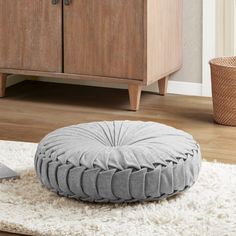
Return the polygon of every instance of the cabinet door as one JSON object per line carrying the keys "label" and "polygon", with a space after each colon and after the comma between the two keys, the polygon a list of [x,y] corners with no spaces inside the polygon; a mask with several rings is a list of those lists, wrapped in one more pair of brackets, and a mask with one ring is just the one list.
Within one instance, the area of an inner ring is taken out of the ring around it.
{"label": "cabinet door", "polygon": [[144,73],[144,0],[73,0],[69,5],[64,7],[64,69],[65,73],[92,75],[142,80]]}
{"label": "cabinet door", "polygon": [[62,67],[62,7],[61,2],[55,5],[52,4],[52,0],[0,0],[0,68],[8,69],[31,70],[54,72],[60,72]]}

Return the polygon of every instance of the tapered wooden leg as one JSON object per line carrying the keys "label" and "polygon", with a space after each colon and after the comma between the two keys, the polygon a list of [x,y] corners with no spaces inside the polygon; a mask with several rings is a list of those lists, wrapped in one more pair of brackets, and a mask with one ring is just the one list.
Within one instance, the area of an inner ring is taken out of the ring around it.
{"label": "tapered wooden leg", "polygon": [[159,91],[160,95],[164,96],[165,94],[166,96],[168,86],[168,82],[169,78],[168,76],[163,78],[159,80],[158,81]]}
{"label": "tapered wooden leg", "polygon": [[141,96],[142,86],[138,84],[130,84],[128,88],[129,90],[130,106],[131,110],[135,111],[139,110],[140,100]]}
{"label": "tapered wooden leg", "polygon": [[0,98],[5,96],[6,82],[7,75],[5,74],[0,74]]}

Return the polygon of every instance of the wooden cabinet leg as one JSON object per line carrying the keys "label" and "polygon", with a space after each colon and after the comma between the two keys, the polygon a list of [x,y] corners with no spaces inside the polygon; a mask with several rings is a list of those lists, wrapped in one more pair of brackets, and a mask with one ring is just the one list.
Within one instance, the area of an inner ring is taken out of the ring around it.
{"label": "wooden cabinet leg", "polygon": [[130,84],[128,88],[129,91],[130,105],[131,110],[135,111],[139,110],[140,100],[141,96],[142,86],[138,84]]}
{"label": "wooden cabinet leg", "polygon": [[166,96],[168,86],[168,82],[169,78],[168,76],[163,78],[159,80],[158,81],[159,91],[160,95],[164,96],[165,94]]}
{"label": "wooden cabinet leg", "polygon": [[0,74],[0,98],[5,96],[6,83],[7,75],[5,74]]}

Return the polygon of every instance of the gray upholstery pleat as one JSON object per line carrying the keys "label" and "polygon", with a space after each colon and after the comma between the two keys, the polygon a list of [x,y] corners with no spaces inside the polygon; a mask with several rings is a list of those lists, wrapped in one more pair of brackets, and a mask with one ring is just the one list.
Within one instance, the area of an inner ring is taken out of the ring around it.
{"label": "gray upholstery pleat", "polygon": [[36,173],[42,183],[41,176],[41,168],[43,160],[43,158],[41,154],[38,159],[37,157],[37,162],[36,160],[35,165]]}
{"label": "gray upholstery pleat", "polygon": [[193,182],[193,178],[192,173],[190,168],[191,164],[191,158],[188,158],[185,162],[185,184],[186,186],[190,186],[192,185],[191,183]]}
{"label": "gray upholstery pleat", "polygon": [[184,190],[185,186],[186,186],[185,182],[185,178],[184,161],[181,159],[178,164],[174,166],[173,171],[174,186],[174,190],[177,191],[177,190],[181,191]]}
{"label": "gray upholstery pleat", "polygon": [[161,166],[159,166],[153,170],[146,173],[146,182],[145,180],[146,196],[148,197],[157,198],[161,195],[160,193],[160,189],[161,171]]}
{"label": "gray upholstery pleat", "polygon": [[112,186],[112,190],[114,194],[117,198],[124,199],[131,199],[131,197],[129,187],[129,181],[130,175],[132,171],[131,169],[126,169],[128,170],[125,170],[117,172],[113,175]]}
{"label": "gray upholstery pleat", "polygon": [[70,195],[74,194],[70,191],[68,184],[68,176],[69,170],[74,166],[70,164],[68,165],[62,165],[58,167],[57,176],[58,184],[60,191],[61,192],[67,194],[65,195]]}
{"label": "gray upholstery pleat", "polygon": [[67,196],[85,201],[96,202],[130,202],[146,200],[148,201],[162,199],[183,191],[190,187],[196,182],[201,166],[201,155],[200,148],[198,144],[191,135],[171,127],[157,123],[152,122],[130,121],[112,121],[108,122],[96,122],[76,125],[59,129],[49,134],[39,143],[35,158],[35,169],[38,177],[43,185],[49,189],[56,192],[61,195]]}
{"label": "gray upholstery pleat", "polygon": [[85,193],[86,194],[92,199],[99,199],[100,197],[97,191],[97,177],[100,171],[100,169],[99,168],[95,168],[93,169],[89,169],[84,171],[82,179],[82,187]]}
{"label": "gray upholstery pleat", "polygon": [[[192,165],[191,165],[193,177],[194,178],[194,182],[196,182],[198,175],[198,174],[200,171],[201,166],[201,162],[200,162],[195,158],[193,157],[197,155],[198,155],[198,154],[195,150],[194,153],[192,157]],[[200,153],[199,153],[200,156],[202,154]]]}
{"label": "gray upholstery pleat", "polygon": [[82,188],[82,183],[81,185],[82,180],[82,176],[86,168],[81,166],[79,167],[75,167],[69,171],[68,182],[69,188],[70,190],[73,194],[75,196],[78,198],[86,198],[88,197],[84,192]]}
{"label": "gray upholstery pleat", "polygon": [[144,199],[146,198],[145,191],[145,178],[147,170],[148,169],[144,168],[143,169],[136,171],[133,172],[130,177],[130,193],[132,197],[132,198],[137,199]]}
{"label": "gray upholstery pleat", "polygon": [[52,160],[48,158],[44,158],[43,160],[42,158],[41,171],[41,176],[42,176],[41,180],[42,184],[46,186],[48,188],[50,188],[51,185],[50,184],[48,176],[48,168],[49,164]]}
{"label": "gray upholstery pleat", "polygon": [[56,161],[53,161],[49,163],[48,172],[48,176],[51,187],[53,189],[54,189],[56,192],[59,188],[57,180],[57,171],[59,166],[61,165],[60,162]]}
{"label": "gray upholstery pleat", "polygon": [[111,170],[104,171],[100,172],[100,173],[97,180],[97,185],[99,196],[101,196],[101,198],[106,198],[110,200],[116,200],[116,198],[113,194],[112,189],[112,180],[113,176],[116,171],[115,169],[111,169]]}
{"label": "gray upholstery pleat", "polygon": [[160,193],[163,194],[169,194],[173,193],[174,189],[173,176],[173,165],[171,162],[168,166],[168,167],[163,168],[161,172],[161,178]]}

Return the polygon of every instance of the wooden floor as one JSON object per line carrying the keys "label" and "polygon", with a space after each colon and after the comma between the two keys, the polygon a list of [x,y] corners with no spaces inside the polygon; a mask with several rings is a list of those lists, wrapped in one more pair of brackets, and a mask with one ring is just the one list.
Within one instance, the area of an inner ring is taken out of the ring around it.
{"label": "wooden floor", "polygon": [[73,124],[84,122],[121,119],[134,120],[152,121],[164,123],[186,131],[190,133],[197,139],[201,146],[204,158],[211,161],[215,159],[222,162],[232,163],[236,163],[236,127],[231,127],[221,126],[214,123],[212,117],[212,104],[211,99],[207,98],[172,95],[162,97],[155,94],[143,93],[141,103],[140,110],[136,112],[129,111],[128,91],[124,90],[111,89],[48,83],[27,81],[7,89],[6,97],[0,100],[0,139],[7,140],[15,140],[22,141],[39,142],[41,138],[49,132],[57,128]]}
{"label": "wooden floor", "polygon": [[[7,89],[6,98],[0,99],[0,139],[5,140],[15,140],[22,141],[39,142],[41,138],[49,132],[57,128],[77,123],[94,121],[122,119],[133,120],[152,121],[164,123],[186,131],[192,134],[200,143],[204,159],[211,161],[215,160],[226,163],[236,163],[236,127],[231,127],[221,126],[214,123],[212,117],[212,104],[211,99],[207,98],[171,95],[164,97],[149,93],[143,93],[141,102],[140,111],[136,112],[129,111],[128,91],[124,90],[111,89],[47,83],[39,82],[26,81]],[[6,236],[5,234],[0,234]]]}

